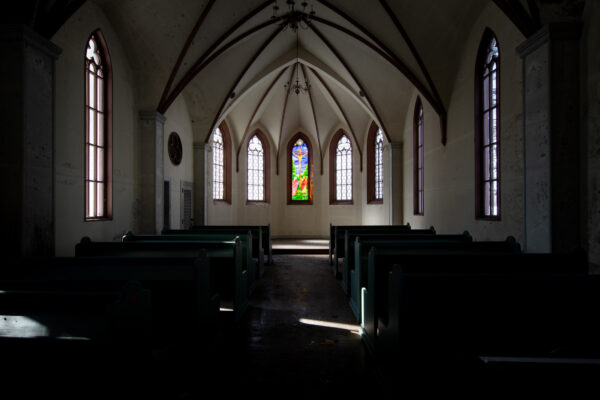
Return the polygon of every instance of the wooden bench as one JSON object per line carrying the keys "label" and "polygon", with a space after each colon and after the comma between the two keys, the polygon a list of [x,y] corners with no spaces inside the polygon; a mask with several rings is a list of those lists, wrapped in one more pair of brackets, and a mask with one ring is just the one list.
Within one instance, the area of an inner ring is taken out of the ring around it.
{"label": "wooden bench", "polygon": [[[343,242],[346,229],[362,229],[366,228],[378,233],[382,232],[385,233],[393,233],[398,230],[410,230],[411,228],[410,224],[402,225],[336,225],[330,224],[329,243],[329,260],[331,265],[333,265],[333,259],[337,245],[343,245]],[[338,231],[340,236],[338,239]]]}
{"label": "wooden bench", "polygon": [[[362,302],[362,288],[366,286],[368,278],[368,252],[373,247],[377,247],[381,253],[390,252],[394,254],[400,252],[404,253],[439,252],[443,251],[452,252],[459,252],[466,248],[481,248],[483,242],[473,246],[472,238],[466,230],[463,234],[417,235],[363,235],[355,237],[355,244],[353,248],[354,255],[345,272],[347,277],[347,288],[350,298],[350,307],[358,321],[362,320],[360,311]],[[495,246],[504,247],[504,241]],[[487,244],[486,248],[494,247],[494,244]],[[462,245],[451,246],[455,243],[462,243]],[[516,242],[515,247],[520,248]],[[512,249],[512,244],[508,246]]]}
{"label": "wooden bench", "polygon": [[435,234],[435,230],[432,227],[428,229],[421,229],[415,230],[411,229],[409,225],[399,225],[393,226],[387,225],[379,225],[375,226],[339,226],[335,227],[335,234],[333,254],[334,254],[333,265],[333,272],[337,279],[342,277],[338,267],[339,263],[339,259],[345,258],[346,243],[346,232],[351,231],[356,234],[364,233],[365,234],[405,234],[409,233],[420,234]]}
{"label": "wooden bench", "polygon": [[[66,340],[95,345],[99,343],[109,350],[124,347],[129,351],[150,357],[151,349],[169,343],[188,343],[206,338],[206,333],[212,331],[218,320],[219,295],[210,284],[210,267],[206,255],[202,253],[199,257],[157,258],[65,257],[14,259],[5,265],[0,273],[0,335],[4,340],[30,338],[49,340]],[[177,330],[164,321],[177,321]]]}
{"label": "wooden bench", "polygon": [[247,308],[249,294],[248,271],[243,267],[241,242],[239,237],[232,241],[217,241],[171,242],[167,241],[157,242],[93,242],[88,238],[84,238],[76,245],[75,252],[77,257],[162,257],[175,258],[179,257],[190,258],[205,253],[210,266],[210,278],[218,286],[221,308],[227,302],[233,309],[233,315],[236,322],[240,320]]}
{"label": "wooden bench", "polygon": [[[345,231],[343,256],[341,278],[341,284],[345,293],[348,294],[350,289],[349,270],[354,268],[355,263],[354,261],[355,253],[354,249],[356,238],[360,237],[368,241],[410,240],[426,239],[431,237],[435,237],[433,240],[471,241],[472,239],[468,232],[463,233],[463,235],[437,235],[433,227],[426,229],[421,229],[401,230],[397,232],[387,233],[377,231],[373,232],[367,229],[348,229]],[[335,262],[337,265],[338,261],[336,258]]]}
{"label": "wooden bench", "polygon": [[584,254],[505,254],[499,253],[463,254],[382,254],[374,247],[369,253],[369,272],[368,287],[365,292],[365,314],[363,337],[367,346],[379,359],[392,360],[400,358],[413,361],[433,356],[451,361],[475,359],[482,355],[506,355],[549,356],[559,348],[577,345],[578,341],[593,342],[599,333],[593,326],[596,312],[591,306],[599,301],[598,280],[587,275],[587,262]]}
{"label": "wooden bench", "polygon": [[267,258],[267,264],[272,264],[272,245],[270,224],[266,225],[213,225],[193,226],[189,229],[192,231],[206,231],[216,233],[219,231],[226,231],[229,233],[235,232],[239,229],[244,231],[249,230],[258,230],[260,227],[261,241],[264,254]]}
{"label": "wooden bench", "polygon": [[202,233],[191,233],[177,234],[149,235],[139,235],[129,231],[122,237],[122,242],[203,242],[226,241],[232,241],[239,237],[241,243],[242,259],[242,268],[248,271],[249,295],[253,292],[256,286],[256,282],[258,275],[258,260],[253,260],[251,249],[251,245],[253,236],[250,230],[243,233],[220,233],[216,234]]}

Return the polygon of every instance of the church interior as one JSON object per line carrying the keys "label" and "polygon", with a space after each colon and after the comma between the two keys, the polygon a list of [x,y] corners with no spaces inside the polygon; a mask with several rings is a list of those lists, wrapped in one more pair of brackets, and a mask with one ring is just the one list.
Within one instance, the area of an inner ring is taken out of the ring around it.
{"label": "church interior", "polygon": [[[275,0],[25,0],[0,14],[2,155],[0,160],[6,183],[1,202],[3,251],[8,261],[0,274],[0,347],[17,396],[26,387],[44,394],[51,386],[66,397],[64,375],[77,376],[78,386],[104,399],[126,393],[128,397],[199,398],[213,385],[224,393],[281,394],[273,388],[285,388],[292,397],[370,394],[394,399],[412,384],[420,390],[442,388],[420,378],[433,376],[460,391],[477,381],[490,394],[512,379],[539,373],[541,387],[568,376],[581,385],[600,373],[600,332],[594,327],[600,308],[600,57],[600,1],[596,0]],[[73,331],[91,329],[91,308],[101,309],[115,292],[118,300],[110,305],[110,349],[92,339],[60,336],[60,320],[68,310]],[[164,342],[147,355],[148,323]],[[436,343],[440,336],[453,337],[420,353],[405,341]],[[72,362],[68,374],[55,371],[60,360]],[[468,342],[458,356],[448,343]],[[405,323],[428,327],[401,334]],[[49,382],[36,388],[33,370]],[[557,343],[539,338],[554,329]],[[518,319],[520,337],[508,326]],[[454,314],[451,304],[472,311]],[[460,269],[454,276],[440,265]],[[541,354],[552,346],[554,358]],[[539,350],[522,351],[533,342]],[[183,368],[192,358],[195,368]]]}

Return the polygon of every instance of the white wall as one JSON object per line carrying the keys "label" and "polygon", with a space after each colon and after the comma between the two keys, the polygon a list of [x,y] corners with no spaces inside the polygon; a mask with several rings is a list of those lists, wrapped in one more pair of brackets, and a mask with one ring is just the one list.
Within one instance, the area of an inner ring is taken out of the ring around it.
{"label": "white wall", "polygon": [[[430,105],[422,96],[424,111],[424,180],[424,216],[414,216],[413,209],[413,117],[416,96],[415,92],[406,115],[404,138],[404,220],[416,228],[435,227],[438,233],[460,233],[467,229],[476,240],[503,240],[510,234],[522,243],[523,225],[522,96],[522,80],[521,61],[515,49],[525,39],[494,3],[490,3],[475,22],[463,48],[460,64],[447,110],[448,114],[447,145],[442,147],[439,118]],[[496,34],[501,51],[500,74],[501,209],[501,221],[475,220],[474,141],[474,71],[477,52],[481,38],[487,26]]]}
{"label": "white wall", "polygon": [[[193,145],[193,135],[191,121],[186,103],[181,95],[174,102],[165,114],[166,119],[164,127],[164,180],[170,182],[170,229],[181,229],[181,221],[183,216],[181,212],[181,201],[182,195],[181,190],[182,182],[188,182],[193,183],[194,179],[193,172],[194,158]],[[176,132],[182,143],[183,155],[180,165],[174,165],[171,161],[168,154],[168,141],[169,137],[172,132]],[[201,210],[193,210],[196,212],[204,212]]]}
{"label": "white wall", "polygon": [[[85,235],[101,242],[119,239],[124,232],[137,226],[136,217],[139,205],[136,184],[139,175],[137,159],[138,155],[138,109],[135,104],[134,77],[117,34],[102,11],[93,2],[86,2],[61,28],[51,40],[63,50],[56,63],[56,123],[55,146],[55,214],[56,256],[74,255],[74,245]],[[85,51],[90,34],[98,28],[102,29],[112,61],[113,73],[113,219],[109,221],[84,222],[84,135],[85,129],[84,110],[85,104],[84,63]]]}

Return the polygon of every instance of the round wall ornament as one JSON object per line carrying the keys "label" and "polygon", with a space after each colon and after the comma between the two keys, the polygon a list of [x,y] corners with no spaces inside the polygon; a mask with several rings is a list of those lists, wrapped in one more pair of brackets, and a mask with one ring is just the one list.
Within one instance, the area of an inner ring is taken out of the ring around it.
{"label": "round wall ornament", "polygon": [[168,142],[168,151],[169,157],[171,161],[174,165],[179,165],[182,159],[183,152],[182,151],[182,143],[179,136],[176,132],[172,132],[169,137]]}

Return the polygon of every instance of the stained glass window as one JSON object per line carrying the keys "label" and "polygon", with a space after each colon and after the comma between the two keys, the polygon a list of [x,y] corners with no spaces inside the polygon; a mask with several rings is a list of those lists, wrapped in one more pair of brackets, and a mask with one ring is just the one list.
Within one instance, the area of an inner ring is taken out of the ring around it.
{"label": "stained glass window", "polygon": [[224,200],[224,143],[222,134],[220,129],[218,127],[213,134],[212,152],[213,154],[213,200]]}
{"label": "stained glass window", "polygon": [[379,200],[383,199],[383,131],[379,128],[375,137],[375,199]]}
{"label": "stained glass window", "polygon": [[248,147],[247,195],[247,199],[251,201],[265,201],[265,156],[262,142],[258,136],[254,135],[249,142]]}
{"label": "stained glass window", "polygon": [[106,84],[108,64],[105,59],[105,52],[99,42],[98,38],[95,33],[88,41],[85,60],[86,70],[85,86],[86,90],[86,135],[85,142],[86,152],[85,156],[86,160],[85,187],[86,206],[85,215],[88,220],[100,219],[109,217],[110,211],[108,195],[110,182],[108,168],[110,157],[108,146],[106,111],[109,107],[107,105]]}
{"label": "stained glass window", "polygon": [[424,145],[423,108],[420,99],[418,99],[415,107],[413,145],[414,143],[414,163],[413,167],[414,171],[414,196],[413,200],[414,204],[414,214],[419,215],[424,214]]}
{"label": "stained glass window", "polygon": [[342,135],[337,144],[336,153],[336,162],[335,166],[336,180],[336,201],[347,201],[352,200],[352,148],[350,140],[348,139],[346,135]]}
{"label": "stained glass window", "polygon": [[298,138],[292,147],[291,158],[291,199],[294,201],[303,201],[310,200],[310,182],[309,149],[306,143],[300,138]]}
{"label": "stained glass window", "polygon": [[499,61],[499,50],[496,38],[492,36],[487,39],[487,46],[481,69],[481,125],[480,139],[481,159],[481,182],[480,187],[482,191],[482,214],[486,217],[499,217],[499,133],[498,129],[499,113],[498,105],[499,101],[498,85],[499,79],[498,65]]}

